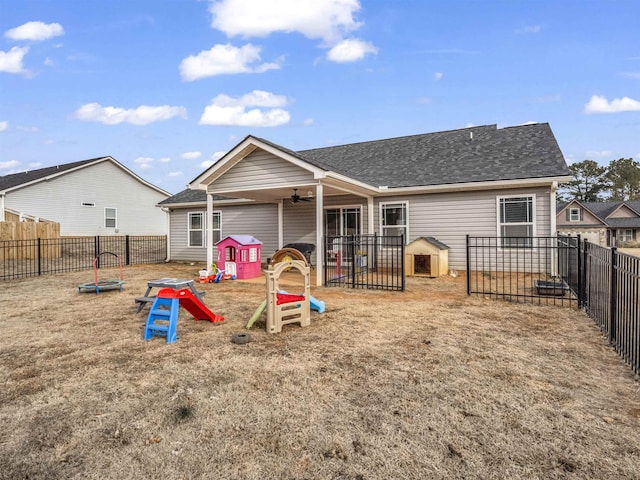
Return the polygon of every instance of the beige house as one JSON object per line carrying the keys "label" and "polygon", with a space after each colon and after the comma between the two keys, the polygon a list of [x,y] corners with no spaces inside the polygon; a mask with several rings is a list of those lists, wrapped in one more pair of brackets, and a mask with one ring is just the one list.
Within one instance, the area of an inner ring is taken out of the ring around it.
{"label": "beige house", "polygon": [[558,204],[556,218],[557,229],[561,233],[572,235],[579,235],[590,242],[603,246],[613,247],[628,246],[635,244],[640,238],[640,200],[608,202],[581,202],[576,199],[568,203]]}

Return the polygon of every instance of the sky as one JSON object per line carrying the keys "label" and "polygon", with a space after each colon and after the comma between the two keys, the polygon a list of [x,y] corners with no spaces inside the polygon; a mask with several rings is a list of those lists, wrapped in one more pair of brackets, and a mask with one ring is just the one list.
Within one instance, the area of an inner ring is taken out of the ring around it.
{"label": "sky", "polygon": [[617,158],[640,158],[640,0],[100,0],[0,0],[0,175],[110,155],[145,180],[173,194],[185,189],[187,184],[248,135],[258,136],[292,150],[299,150],[492,124],[499,128],[537,122],[549,122],[568,164],[590,159],[604,165]]}

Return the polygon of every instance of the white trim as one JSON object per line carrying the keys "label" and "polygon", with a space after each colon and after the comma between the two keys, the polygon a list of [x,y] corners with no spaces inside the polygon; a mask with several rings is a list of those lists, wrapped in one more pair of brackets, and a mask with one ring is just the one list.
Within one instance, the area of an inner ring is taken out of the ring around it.
{"label": "white trim", "polygon": [[282,249],[284,242],[284,229],[283,225],[284,221],[284,201],[281,199],[277,204],[277,214],[278,218],[277,222],[278,226],[278,249]]}
{"label": "white trim", "polygon": [[[205,236],[206,240],[206,247],[207,263],[205,267],[208,271],[213,263],[213,236],[211,231],[209,235]],[[213,212],[213,196],[208,194],[206,196],[207,204],[206,215],[206,219],[212,218]],[[212,229],[213,222],[208,222],[210,225],[207,227]]]}
{"label": "white trim", "polygon": [[[503,225],[507,225],[532,225],[531,237],[534,238],[533,244],[527,247],[536,248],[535,239],[537,231],[537,199],[535,193],[524,194],[517,194],[515,193],[511,195],[500,195],[496,196],[496,235],[498,239],[498,247],[502,248],[502,233],[501,228],[503,224],[501,222],[501,199],[520,198],[531,198],[532,205],[531,222],[527,222],[509,223]],[[553,215],[551,211],[549,215]]]}
{"label": "white trim", "polygon": [[[202,248],[206,247],[206,225],[205,223],[208,212],[199,211],[197,212],[187,212],[187,248]],[[191,245],[191,237],[190,233],[193,231],[201,231],[202,235],[202,245]],[[201,229],[191,229],[191,215],[198,215],[202,216],[202,222]]]}
{"label": "white trim", "polygon": [[[104,216],[104,228],[110,228],[117,229],[118,227],[118,215],[117,208],[115,207],[104,207],[104,212],[103,210]],[[107,220],[111,220],[111,219],[115,220],[115,225],[113,226],[107,226]],[[107,214],[107,210],[113,210],[114,212],[114,217],[108,217]]]}
{"label": "white trim", "polygon": [[375,233],[374,216],[374,211],[375,207],[374,202],[374,197],[368,195],[367,200],[367,213],[368,225],[367,232],[371,235]]}
{"label": "white trim", "polygon": [[[569,210],[569,222],[579,222],[580,220],[580,213],[581,209],[578,207],[571,207],[567,210]],[[578,217],[574,219],[574,210]]]}
{"label": "white trim", "polygon": [[[409,225],[409,200],[397,200],[399,201],[379,202],[379,225],[380,235],[384,235],[385,229],[387,227],[393,228],[404,227],[405,231],[405,245],[408,244],[410,236]],[[385,226],[383,221],[384,217],[383,212],[384,207],[389,205],[403,205],[405,213],[405,225],[393,225]]]}
{"label": "white trim", "polygon": [[316,187],[316,246],[317,244],[316,253],[316,286],[323,286],[323,274],[324,268],[323,259],[324,248],[322,242],[324,234],[323,225],[324,225],[323,190],[323,185],[320,182]]}

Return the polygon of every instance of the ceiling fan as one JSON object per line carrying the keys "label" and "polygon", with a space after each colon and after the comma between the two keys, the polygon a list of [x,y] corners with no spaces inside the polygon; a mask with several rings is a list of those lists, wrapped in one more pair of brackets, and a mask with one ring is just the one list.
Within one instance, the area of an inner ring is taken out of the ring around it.
{"label": "ceiling fan", "polygon": [[309,198],[302,197],[297,194],[297,188],[294,188],[293,190],[294,192],[291,198],[292,203],[297,203],[301,201],[304,201],[307,202],[312,200]]}

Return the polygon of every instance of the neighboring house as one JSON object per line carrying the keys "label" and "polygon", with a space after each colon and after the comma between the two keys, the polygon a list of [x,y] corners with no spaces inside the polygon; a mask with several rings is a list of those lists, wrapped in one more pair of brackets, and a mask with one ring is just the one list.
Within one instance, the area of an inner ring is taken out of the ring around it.
{"label": "neighboring house", "polygon": [[580,234],[582,238],[601,246],[616,247],[632,244],[640,240],[640,200],[597,202],[581,202],[577,200],[557,205],[556,223],[559,232],[572,235]]}
{"label": "neighboring house", "polygon": [[33,217],[38,217],[59,223],[61,236],[112,235],[163,235],[167,233],[167,217],[164,211],[155,207],[158,203],[170,197],[169,193],[147,182],[111,157],[107,156],[7,175],[0,177],[0,221],[5,221],[5,211],[17,211]]}
{"label": "neighboring house", "polygon": [[[263,259],[287,243],[312,242],[317,248],[312,260],[316,267],[316,282],[322,282],[322,244],[324,236],[357,234],[404,235],[406,244],[419,237],[433,237],[449,246],[449,268],[466,269],[465,235],[496,236],[552,235],[556,231],[555,200],[557,184],[571,180],[570,172],[548,124],[532,124],[499,129],[493,125],[350,144],[295,152],[264,139],[248,136],[189,184],[190,188],[158,204],[170,211],[170,259],[210,262],[215,258],[214,245],[223,235],[252,235],[263,242]],[[294,194],[308,201],[292,202]]]}

